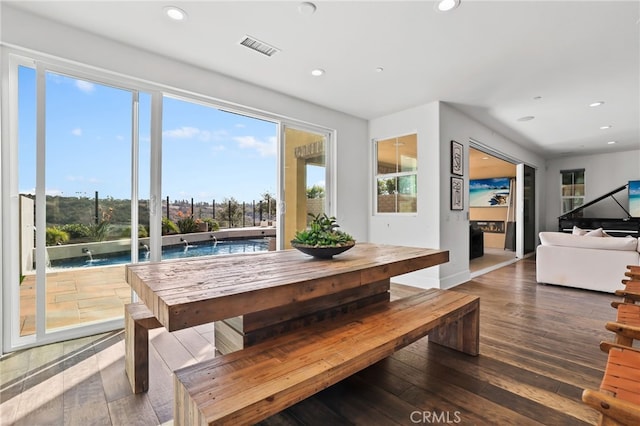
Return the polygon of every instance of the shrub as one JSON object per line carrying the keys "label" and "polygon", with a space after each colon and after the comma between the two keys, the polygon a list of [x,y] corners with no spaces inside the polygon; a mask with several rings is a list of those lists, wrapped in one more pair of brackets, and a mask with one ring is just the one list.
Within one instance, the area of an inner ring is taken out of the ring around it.
{"label": "shrub", "polygon": [[163,216],[162,221],[162,234],[165,235],[177,233],[181,232],[180,231],[178,227],[174,222],[169,219]]}
{"label": "shrub", "polygon": [[177,224],[180,233],[184,234],[197,232],[198,228],[196,221],[192,218],[190,217],[184,217],[186,218],[179,219],[176,224]]}
{"label": "shrub", "polygon": [[208,224],[208,230],[211,231],[218,231],[220,228],[219,223],[215,220],[211,218],[204,218],[206,219],[202,219],[202,221]]}
{"label": "shrub", "polygon": [[64,243],[69,241],[69,234],[61,229],[57,227],[48,227],[46,230],[46,244],[50,246],[51,245],[55,245]]}
{"label": "shrub", "polygon": [[106,238],[111,228],[110,222],[103,220],[97,224],[93,224],[89,225],[89,237],[96,241],[104,241]]}
{"label": "shrub", "polygon": [[66,224],[60,227],[60,229],[68,234],[71,239],[76,239],[89,237],[90,233],[89,227],[83,224],[75,223],[69,223],[71,224]]}
{"label": "shrub", "polygon": [[[138,229],[138,238],[144,238],[148,237],[148,232],[145,226],[139,224]],[[131,227],[126,227],[122,232],[122,236],[123,238],[127,238],[131,237]]]}

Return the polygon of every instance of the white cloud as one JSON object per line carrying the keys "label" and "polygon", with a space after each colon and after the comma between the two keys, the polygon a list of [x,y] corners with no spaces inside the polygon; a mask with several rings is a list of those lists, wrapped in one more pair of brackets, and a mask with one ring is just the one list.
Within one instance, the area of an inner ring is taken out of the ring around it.
{"label": "white cloud", "polygon": [[81,182],[85,181],[85,180],[84,176],[78,176],[68,175],[64,178],[68,181],[73,182]]}
{"label": "white cloud", "polygon": [[245,149],[253,149],[257,151],[261,156],[275,156],[277,152],[276,148],[277,146],[275,137],[269,137],[267,141],[263,141],[259,140],[252,136],[242,136],[240,137],[235,137],[234,139],[238,144],[239,147]]}
{"label": "white cloud", "polygon": [[75,82],[75,86],[80,90],[85,93],[91,93],[96,90],[95,89],[95,85],[92,83],[86,81],[80,80],[76,80]]}
{"label": "white cloud", "polygon": [[82,136],[82,129],[80,128],[74,128],[71,132],[72,135],[77,136]]}
{"label": "white cloud", "polygon": [[176,129],[169,130],[163,131],[163,136],[167,138],[184,139],[191,139],[196,138],[202,141],[209,141],[213,139],[214,135],[210,131],[206,130],[202,130],[195,127],[184,126]]}

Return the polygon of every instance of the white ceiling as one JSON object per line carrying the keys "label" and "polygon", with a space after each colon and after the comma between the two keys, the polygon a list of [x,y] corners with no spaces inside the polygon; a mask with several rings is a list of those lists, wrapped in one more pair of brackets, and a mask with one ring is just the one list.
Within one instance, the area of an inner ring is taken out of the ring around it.
{"label": "white ceiling", "polygon": [[[446,101],[506,137],[547,157],[640,149],[640,1],[623,1],[485,1],[463,0],[461,6],[448,14],[434,11],[435,1],[315,1],[318,10],[310,16],[299,13],[299,1],[109,1],[5,1],[17,8],[179,60],[241,79],[367,120],[437,100]],[[243,35],[250,35],[281,50],[270,58],[238,45]],[[181,22],[169,21],[162,8],[173,3],[188,12],[188,20]],[[316,67],[327,71],[322,77],[312,77],[309,72]],[[595,108],[587,106],[593,101],[604,101],[605,105]],[[535,116],[532,121],[517,121],[523,116]]]}

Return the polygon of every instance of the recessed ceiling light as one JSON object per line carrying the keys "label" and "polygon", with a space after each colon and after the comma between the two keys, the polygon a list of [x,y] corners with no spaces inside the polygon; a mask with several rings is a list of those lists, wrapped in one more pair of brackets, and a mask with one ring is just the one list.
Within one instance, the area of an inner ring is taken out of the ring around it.
{"label": "recessed ceiling light", "polygon": [[485,157],[487,156],[480,158],[483,160],[488,160],[489,158],[490,157]]}
{"label": "recessed ceiling light", "polygon": [[613,126],[609,125],[604,125],[606,126],[600,126],[600,129],[603,130],[609,129]]}
{"label": "recessed ceiling light", "polygon": [[303,2],[299,4],[298,9],[300,14],[303,15],[311,15],[315,13],[316,9],[316,5],[310,2]]}
{"label": "recessed ceiling light", "polygon": [[311,71],[311,75],[316,76],[321,76],[326,72],[322,69],[315,69]]}
{"label": "recessed ceiling light", "polygon": [[452,10],[456,8],[460,5],[460,0],[440,0],[436,5],[436,9],[441,12],[446,12]]}
{"label": "recessed ceiling light", "polygon": [[168,6],[164,8],[165,14],[170,18],[177,21],[182,21],[186,19],[187,15],[185,11],[177,7],[173,6]]}
{"label": "recessed ceiling light", "polygon": [[532,99],[535,100],[541,100],[542,98],[542,96],[536,96]]}
{"label": "recessed ceiling light", "polygon": [[384,68],[382,67],[376,67],[375,71],[379,73],[384,71]]}
{"label": "recessed ceiling light", "polygon": [[608,141],[607,144],[612,145],[612,144],[616,144],[618,142],[614,141]]}
{"label": "recessed ceiling light", "polygon": [[594,102],[588,105],[591,107],[595,107],[600,106],[604,104],[604,101],[596,101],[598,102]]}
{"label": "recessed ceiling light", "polygon": [[517,121],[521,122],[530,121],[534,119],[536,117],[532,116],[525,116],[517,119]]}

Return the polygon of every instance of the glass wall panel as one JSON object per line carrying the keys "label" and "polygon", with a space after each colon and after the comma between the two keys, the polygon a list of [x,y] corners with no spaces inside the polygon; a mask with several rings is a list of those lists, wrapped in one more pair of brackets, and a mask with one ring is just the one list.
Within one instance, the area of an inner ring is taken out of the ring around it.
{"label": "glass wall panel", "polygon": [[291,248],[290,242],[294,237],[296,232],[307,228],[310,219],[310,214],[315,215],[326,213],[326,157],[327,135],[320,134],[286,126],[284,132],[284,153],[283,178],[284,200],[287,206],[284,215],[284,248]]}
{"label": "glass wall panel", "polygon": [[87,324],[122,317],[124,304],[130,302],[130,288],[124,279],[124,264],[131,262],[130,238],[131,234],[131,176],[132,92],[51,72],[46,72],[45,188],[47,272],[46,277],[46,330],[51,330]]}
{"label": "glass wall panel", "polygon": [[34,67],[18,66],[18,173],[19,207],[19,243],[20,277],[18,282],[19,288],[19,336],[25,336],[35,334],[36,305],[35,242],[35,204],[36,168],[36,74]]}
{"label": "glass wall panel", "polygon": [[[275,123],[221,110],[208,105],[165,96],[163,101],[162,164],[163,258],[183,257],[233,252],[262,251],[269,249],[269,241],[263,237],[268,234],[275,236],[277,143],[277,127]],[[239,228],[260,227],[274,228],[271,233],[261,230],[238,232]],[[238,241],[253,236],[255,241]],[[216,236],[212,231],[225,230]]]}

